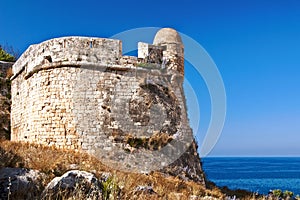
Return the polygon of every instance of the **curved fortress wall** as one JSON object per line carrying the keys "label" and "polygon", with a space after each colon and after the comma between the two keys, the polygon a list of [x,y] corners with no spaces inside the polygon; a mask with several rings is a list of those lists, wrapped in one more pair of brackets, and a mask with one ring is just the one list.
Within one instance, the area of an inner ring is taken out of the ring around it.
{"label": "curved fortress wall", "polygon": [[[68,37],[49,40],[37,45],[30,46],[13,67],[12,88],[12,110],[11,114],[12,140],[32,142],[47,145],[54,145],[58,147],[85,150],[115,165],[121,163],[127,168],[134,169],[141,172],[163,167],[163,172],[202,182],[204,183],[204,179],[196,144],[193,139],[193,135],[188,122],[184,95],[182,85],[184,69],[183,62],[183,47],[180,37],[174,29],[163,29],[157,33],[153,44],[139,43],[138,58],[129,56],[122,56],[122,44],[120,40],[80,37]],[[163,166],[156,166],[152,163],[159,163]]]}
{"label": "curved fortress wall", "polygon": [[13,67],[12,88],[12,140],[27,141],[51,145],[54,144],[59,147],[63,147],[80,148],[82,141],[80,141],[76,129],[75,117],[74,112],[85,112],[83,107],[76,108],[73,101],[74,93],[74,89],[80,84],[77,80],[80,74],[80,66],[104,66],[118,64],[121,54],[121,42],[117,40],[77,37],[69,37],[50,40],[37,45],[31,45],[15,64]]}

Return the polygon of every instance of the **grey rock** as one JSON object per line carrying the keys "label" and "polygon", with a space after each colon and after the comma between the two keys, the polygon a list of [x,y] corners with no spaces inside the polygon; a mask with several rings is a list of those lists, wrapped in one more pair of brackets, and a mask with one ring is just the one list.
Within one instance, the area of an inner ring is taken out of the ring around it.
{"label": "grey rock", "polygon": [[83,171],[76,170],[72,170],[67,172],[60,177],[54,178],[46,187],[42,195],[42,199],[67,199],[71,198],[80,199],[102,199],[102,189],[103,187],[100,181],[91,173]]}
{"label": "grey rock", "polygon": [[152,186],[137,186],[135,189],[136,192],[144,192],[149,194],[153,194],[157,193],[153,190]]}
{"label": "grey rock", "polygon": [[3,168],[1,169],[0,170],[0,199],[27,199],[25,200],[39,199],[39,195],[43,189],[42,181],[41,181],[44,176],[44,174],[36,170],[32,170],[21,168]]}

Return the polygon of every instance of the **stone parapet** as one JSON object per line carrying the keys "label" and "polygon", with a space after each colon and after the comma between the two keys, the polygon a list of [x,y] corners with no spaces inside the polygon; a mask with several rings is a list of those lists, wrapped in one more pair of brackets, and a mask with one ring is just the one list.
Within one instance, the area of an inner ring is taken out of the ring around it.
{"label": "stone parapet", "polygon": [[122,42],[119,40],[107,39],[103,38],[85,37],[62,37],[48,40],[39,44],[31,45],[22,55],[17,61],[13,67],[13,72],[14,76],[11,78],[14,79],[23,69],[25,72],[25,77],[27,78],[34,73],[44,68],[51,68],[70,65],[74,66],[91,65],[119,65],[119,62],[122,55]]}

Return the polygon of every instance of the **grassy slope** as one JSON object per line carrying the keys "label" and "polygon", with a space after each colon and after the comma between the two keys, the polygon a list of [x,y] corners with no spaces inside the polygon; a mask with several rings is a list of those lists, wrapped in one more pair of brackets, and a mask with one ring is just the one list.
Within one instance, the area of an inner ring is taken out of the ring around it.
{"label": "grassy slope", "polygon": [[[97,159],[87,154],[71,150],[65,150],[33,144],[14,142],[4,140],[0,142],[0,167],[22,167],[39,170],[47,174],[47,178],[45,179],[43,184],[46,185],[53,177],[61,175],[70,169],[75,164],[77,169],[92,172],[96,174],[99,178],[103,172],[108,172],[112,174],[116,183],[122,190],[121,194],[124,199],[173,199],[180,194],[181,199],[187,199],[192,195],[203,196],[207,195],[222,198],[223,194],[216,188],[212,190],[207,190],[201,185],[194,182],[189,182],[181,180],[175,177],[167,177],[160,173],[155,172],[148,175],[124,172],[114,170],[104,165]],[[138,194],[133,190],[140,185],[151,185],[156,194]]]}

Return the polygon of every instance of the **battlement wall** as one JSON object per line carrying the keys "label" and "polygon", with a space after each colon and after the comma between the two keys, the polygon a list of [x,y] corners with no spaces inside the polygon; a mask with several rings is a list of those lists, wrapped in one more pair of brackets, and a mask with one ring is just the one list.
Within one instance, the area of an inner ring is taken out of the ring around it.
{"label": "battlement wall", "polygon": [[143,67],[148,66],[165,69],[166,68],[172,71],[177,71],[184,75],[184,64],[183,45],[179,36],[176,32],[169,35],[163,32],[156,37],[153,44],[149,44],[141,42],[138,43],[138,57],[128,56],[122,56],[122,44],[121,40],[103,38],[87,37],[64,37],[51,39],[38,44],[31,45],[22,55],[13,66],[13,75],[12,80],[24,70],[26,79],[41,69],[45,69],[66,66],[90,66],[92,65],[100,67],[119,67],[120,69],[124,67]]}
{"label": "battlement wall", "polygon": [[25,77],[27,78],[35,72],[41,69],[45,69],[50,68],[61,66],[66,66],[70,65],[74,66],[93,65],[108,66],[119,65],[122,54],[122,42],[118,40],[102,38],[86,37],[62,37],[48,40],[39,44],[31,45],[25,52],[18,60],[13,67],[13,72],[14,76],[11,78],[14,79],[21,71],[25,70]]}

